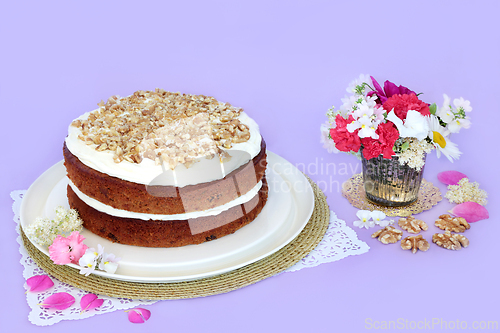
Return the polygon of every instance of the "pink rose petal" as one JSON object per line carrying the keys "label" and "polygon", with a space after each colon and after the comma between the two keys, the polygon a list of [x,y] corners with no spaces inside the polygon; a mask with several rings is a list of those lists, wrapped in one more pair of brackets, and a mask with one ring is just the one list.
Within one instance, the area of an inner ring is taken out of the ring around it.
{"label": "pink rose petal", "polygon": [[54,285],[54,283],[50,278],[48,275],[38,275],[28,278],[26,282],[29,288],[27,292],[37,292],[44,291],[48,289]]}
{"label": "pink rose petal", "polygon": [[141,308],[136,308],[128,311],[128,318],[130,322],[135,323],[143,323],[149,319],[151,315],[151,313],[149,310]]}
{"label": "pink rose petal", "polygon": [[443,183],[449,185],[457,185],[459,181],[463,178],[469,178],[464,174],[462,173],[457,171],[451,170],[452,171],[448,171],[440,172],[437,176],[438,180]]}
{"label": "pink rose petal", "polygon": [[466,221],[470,223],[489,218],[489,213],[486,208],[479,204],[475,202],[465,202],[458,205],[448,212],[456,216],[463,217]]}
{"label": "pink rose petal", "polygon": [[82,312],[93,309],[99,307],[103,304],[104,300],[103,299],[99,299],[97,295],[93,294],[87,294],[81,298],[80,303],[81,308]]}
{"label": "pink rose petal", "polygon": [[75,298],[71,295],[65,292],[61,292],[52,295],[47,298],[41,303],[39,305],[46,308],[53,308],[59,310],[63,310],[68,308],[75,302]]}

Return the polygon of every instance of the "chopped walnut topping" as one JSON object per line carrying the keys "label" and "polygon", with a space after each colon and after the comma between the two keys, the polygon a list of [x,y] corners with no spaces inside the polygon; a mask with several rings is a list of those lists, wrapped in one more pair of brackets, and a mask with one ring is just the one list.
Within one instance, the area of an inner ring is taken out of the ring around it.
{"label": "chopped walnut topping", "polygon": [[407,217],[399,219],[398,224],[401,228],[411,233],[417,234],[418,233],[422,230],[428,230],[428,226],[427,225],[424,221],[416,219],[412,216]]}
{"label": "chopped walnut topping", "polygon": [[419,250],[423,251],[427,251],[430,247],[430,245],[427,240],[424,239],[422,235],[419,235],[415,236],[409,236],[405,238],[401,241],[401,248],[404,250],[409,250],[411,249],[413,254],[414,254]]}
{"label": "chopped walnut topping", "polygon": [[460,234],[453,234],[449,231],[444,231],[446,233],[442,234],[437,233],[433,235],[432,240],[436,244],[441,247],[452,250],[459,250],[463,247],[468,247],[470,241],[466,237]]}
{"label": "chopped walnut topping", "polygon": [[402,231],[391,226],[388,226],[384,228],[379,230],[372,234],[372,238],[378,238],[378,240],[384,244],[395,243],[401,239],[403,234],[403,232]]}
{"label": "chopped walnut topping", "polygon": [[124,160],[134,163],[140,163],[144,157],[157,162],[161,159],[167,162],[168,166],[172,168],[181,162],[187,166],[193,164],[195,156],[201,157],[215,154],[221,148],[230,149],[234,144],[245,142],[250,139],[250,132],[248,126],[241,123],[238,118],[243,110],[228,103],[219,102],[215,98],[202,95],[194,95],[168,92],[160,89],[153,91],[138,91],[128,97],[111,96],[107,101],[98,103],[99,109],[90,113],[87,119],[73,121],[71,125],[80,129],[82,133],[77,137],[89,145],[94,145],[97,151],[114,151],[114,162],[119,163]]}
{"label": "chopped walnut topping", "polygon": [[460,232],[464,232],[466,230],[470,229],[470,225],[464,218],[460,217],[452,217],[448,214],[443,214],[435,221],[435,225],[439,228],[446,231]]}

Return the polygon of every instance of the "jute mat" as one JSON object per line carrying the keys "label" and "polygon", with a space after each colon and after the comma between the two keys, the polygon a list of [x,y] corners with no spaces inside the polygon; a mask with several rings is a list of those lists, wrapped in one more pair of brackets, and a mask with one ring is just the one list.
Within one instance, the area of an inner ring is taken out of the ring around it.
{"label": "jute mat", "polygon": [[121,298],[148,300],[179,299],[201,297],[225,293],[253,284],[283,271],[297,263],[316,247],[323,237],[328,227],[330,211],[324,194],[314,182],[306,176],[311,184],[315,198],[315,205],[311,218],[300,234],[289,244],[275,253],[256,262],[230,272],[212,277],[190,281],[170,283],[141,283],[116,280],[97,276],[92,274],[88,276],[81,275],[77,269],[63,265],[54,265],[50,258],[37,249],[27,238],[21,228],[21,235],[28,254],[45,272],[63,282],[91,293]]}

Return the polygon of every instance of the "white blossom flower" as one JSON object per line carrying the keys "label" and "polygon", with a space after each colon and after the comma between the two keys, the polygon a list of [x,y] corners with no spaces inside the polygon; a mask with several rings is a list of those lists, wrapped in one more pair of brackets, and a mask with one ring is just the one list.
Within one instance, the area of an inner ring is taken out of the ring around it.
{"label": "white blossom flower", "polygon": [[360,228],[364,228],[363,227],[367,229],[375,226],[375,224],[373,220],[372,219],[371,212],[368,210],[360,210],[356,213],[357,217],[361,220],[355,221],[354,220],[353,225]]}
{"label": "white blossom flower", "polygon": [[348,93],[353,94],[360,94],[360,93],[364,95],[366,90],[366,85],[363,84],[367,83],[365,84],[370,84],[372,83],[371,79],[369,75],[361,74],[358,78],[350,82],[346,90]]}
{"label": "white blossom flower", "polygon": [[447,129],[452,133],[459,133],[460,129],[464,128],[468,129],[470,127],[471,123],[468,117],[463,119],[461,118],[457,118],[452,121],[449,124],[448,122]]}
{"label": "white blossom flower", "polygon": [[394,224],[394,220],[390,219],[391,220],[383,220],[378,223],[379,226],[385,228],[386,226]]}
{"label": "white blossom flower", "polygon": [[364,117],[369,118],[373,115],[374,111],[374,106],[370,106],[364,99],[362,102],[358,104],[358,108],[352,113],[354,119],[358,119]]}
{"label": "white blossom flower", "polygon": [[88,248],[85,253],[79,260],[79,265],[81,266],[80,273],[81,274],[87,276],[91,274],[96,268],[98,263],[99,256],[100,254],[93,248]]}
{"label": "white blossom flower", "polygon": [[103,253],[103,255],[99,263],[99,269],[102,270],[106,271],[107,273],[114,274],[116,271],[118,267],[118,261],[121,259],[114,256],[116,255],[112,254]]}
{"label": "white blossom flower", "polygon": [[458,111],[470,112],[472,111],[472,107],[470,105],[470,101],[466,100],[465,101],[463,97],[460,97],[460,99],[455,99],[454,98],[453,103],[455,107]]}
{"label": "white blossom flower", "polygon": [[458,159],[462,153],[459,150],[457,145],[449,140],[449,130],[440,125],[437,117],[432,114],[429,118],[429,134],[428,136],[432,141],[436,149],[438,159],[442,153],[447,157],[449,161],[453,162],[454,159]]}
{"label": "white blossom flower", "polygon": [[340,151],[335,147],[335,142],[331,139],[329,135],[329,131],[331,127],[331,125],[328,121],[322,124],[321,123],[320,129],[321,133],[320,142],[321,143],[323,144],[323,148],[327,149],[328,153],[336,153]]}
{"label": "white blossom flower", "polygon": [[381,221],[382,221],[386,218],[386,214],[381,211],[375,210],[371,212],[371,216],[375,224],[379,225]]}
{"label": "white blossom flower", "polygon": [[99,243],[97,251],[93,248],[89,248],[85,253],[79,260],[80,270],[80,274],[87,276],[93,272],[97,268],[105,271],[112,274],[116,272],[120,258],[118,258],[113,254],[104,253],[104,249]]}
{"label": "white blossom flower", "polygon": [[375,125],[375,124],[370,117],[363,116],[355,120],[351,123],[347,125],[347,130],[352,133],[353,132],[357,129],[360,129],[357,135],[361,138],[370,137],[374,139],[378,139],[379,138],[378,134],[376,134],[377,125]]}
{"label": "white blossom flower", "polygon": [[448,123],[452,122],[455,117],[455,115],[451,106],[450,102],[450,98],[445,94],[443,94],[444,99],[443,106],[437,110],[436,114],[443,122]]}
{"label": "white blossom flower", "polygon": [[359,98],[359,96],[353,95],[349,95],[351,96],[346,96],[340,100],[344,103],[340,106],[339,110],[339,114],[345,118],[347,118],[348,114],[352,111],[358,102]]}
{"label": "white blossom flower", "polygon": [[387,119],[395,124],[400,134],[400,137],[413,137],[418,139],[416,140],[421,140],[425,139],[428,135],[429,129],[428,120],[428,116],[423,116],[420,112],[413,110],[408,110],[406,118],[404,121],[397,117],[393,110],[388,114]]}

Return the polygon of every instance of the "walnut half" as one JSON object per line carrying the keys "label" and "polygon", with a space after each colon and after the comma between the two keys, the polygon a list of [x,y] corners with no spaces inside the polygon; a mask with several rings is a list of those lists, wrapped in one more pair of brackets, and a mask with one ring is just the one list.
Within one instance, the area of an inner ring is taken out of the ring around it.
{"label": "walnut half", "polygon": [[424,239],[422,235],[418,235],[416,236],[409,236],[405,238],[401,241],[401,248],[404,250],[409,250],[411,249],[414,254],[419,250],[423,251],[427,251],[430,247],[430,245],[427,240]]}
{"label": "walnut half", "polygon": [[451,250],[459,250],[463,247],[468,247],[469,241],[465,236],[458,234],[453,234],[449,231],[444,231],[446,233],[442,234],[437,233],[433,235],[432,240],[435,243],[439,246]]}
{"label": "walnut half", "polygon": [[460,232],[464,232],[466,230],[470,229],[470,225],[469,224],[464,218],[460,217],[451,217],[451,216],[447,214],[443,214],[435,221],[435,225],[439,228],[446,231]]}
{"label": "walnut half", "polygon": [[403,232],[402,231],[391,226],[388,226],[383,229],[381,229],[372,234],[372,238],[378,238],[378,240],[384,244],[395,243],[401,239],[403,234]]}
{"label": "walnut half", "polygon": [[428,228],[427,224],[423,221],[415,218],[413,216],[409,216],[409,217],[399,219],[398,224],[401,228],[411,233],[417,234],[418,233],[422,230],[426,231]]}

